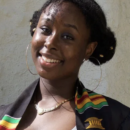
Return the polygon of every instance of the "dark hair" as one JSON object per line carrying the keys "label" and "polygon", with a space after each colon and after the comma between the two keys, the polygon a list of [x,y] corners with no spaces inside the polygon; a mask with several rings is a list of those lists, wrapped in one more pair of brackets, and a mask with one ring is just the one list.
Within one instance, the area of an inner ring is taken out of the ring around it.
{"label": "dark hair", "polygon": [[103,11],[99,5],[93,0],[47,0],[39,11],[35,11],[31,20],[30,19],[31,24],[30,29],[31,36],[33,36],[34,32],[34,30],[32,29],[36,28],[37,25],[41,14],[46,8],[47,7],[51,4],[53,4],[65,2],[70,2],[76,5],[81,11],[84,14],[86,21],[87,26],[90,28],[90,33],[91,31],[90,38],[90,42],[98,42],[98,44],[93,54],[92,55],[93,58],[88,59],[96,65],[100,65],[99,64],[95,59],[95,58],[99,60],[100,64],[102,64],[110,60],[113,56],[115,52],[116,44],[116,39],[113,32],[112,32],[110,28],[107,27],[107,23],[106,18]]}

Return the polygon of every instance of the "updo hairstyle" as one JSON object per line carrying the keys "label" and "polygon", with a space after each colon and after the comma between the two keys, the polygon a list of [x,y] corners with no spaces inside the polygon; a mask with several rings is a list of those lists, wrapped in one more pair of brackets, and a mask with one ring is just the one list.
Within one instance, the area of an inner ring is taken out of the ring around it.
{"label": "updo hairstyle", "polygon": [[98,44],[94,52],[91,56],[91,57],[95,57],[93,58],[88,59],[96,65],[100,65],[99,64],[95,59],[95,58],[97,59],[99,60],[100,64],[102,64],[110,60],[113,56],[115,52],[116,44],[116,39],[114,35],[114,34],[108,26],[107,28],[107,23],[105,15],[103,11],[99,5],[93,0],[47,0],[39,11],[35,11],[31,20],[30,21],[30,32],[32,37],[34,33],[34,29],[35,29],[37,25],[41,14],[50,4],[54,4],[54,5],[58,3],[59,4],[65,2],[70,2],[77,6],[81,11],[85,17],[87,27],[91,28],[90,29],[90,37],[89,42],[97,42]]}

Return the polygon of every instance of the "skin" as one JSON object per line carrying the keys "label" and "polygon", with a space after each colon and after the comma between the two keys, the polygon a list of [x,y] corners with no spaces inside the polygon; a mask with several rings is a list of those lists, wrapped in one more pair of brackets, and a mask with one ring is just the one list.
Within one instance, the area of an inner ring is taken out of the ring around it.
{"label": "skin", "polygon": [[[83,59],[88,59],[93,52],[96,47],[97,43],[96,42],[88,43],[90,35],[90,30],[87,28],[84,16],[80,11],[74,4],[70,3],[62,3],[60,6],[56,5],[56,6],[52,5],[47,8],[41,15],[35,32],[31,43],[32,45],[32,57],[38,73],[40,76],[40,82],[39,87],[35,94],[36,101],[38,105],[42,108],[49,108],[55,106],[57,103],[74,96],[76,87],[75,86],[76,81],[78,76],[79,69],[82,63],[83,63]],[[23,116],[22,120],[16,130],[53,130],[51,129],[58,130],[71,130],[76,124],[74,111],[75,107],[74,99],[66,103],[61,107],[54,111],[39,116],[36,111],[34,107],[34,98],[33,98],[26,111]],[[47,63],[43,60],[42,55],[46,58],[58,60],[58,63]],[[54,97],[56,100],[55,102]]]}

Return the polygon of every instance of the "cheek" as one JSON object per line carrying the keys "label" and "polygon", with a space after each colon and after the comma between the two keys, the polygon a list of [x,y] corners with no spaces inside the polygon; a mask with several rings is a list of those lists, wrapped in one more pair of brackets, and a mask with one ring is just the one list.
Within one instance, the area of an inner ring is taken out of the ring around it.
{"label": "cheek", "polygon": [[85,50],[86,47],[80,44],[77,44],[77,45],[71,48],[71,47],[67,49],[66,53],[67,51],[66,55],[68,55],[68,57],[69,57],[76,60],[76,59],[80,61],[82,61],[83,60],[85,55],[85,52],[86,48]]}
{"label": "cheek", "polygon": [[32,41],[31,44],[32,42],[32,47],[35,47],[33,48],[38,49],[42,47],[44,43],[44,39],[45,39],[43,35],[37,31],[34,33],[33,39],[32,37]]}
{"label": "cheek", "polygon": [[66,51],[65,52],[64,54],[66,59],[66,63],[70,65],[72,68],[73,69],[76,67],[78,70],[79,68],[83,62],[84,57],[85,53],[85,49],[80,47],[81,48],[77,47],[76,48],[70,49]]}
{"label": "cheek", "polygon": [[42,46],[43,41],[41,39],[40,35],[36,32],[35,32],[32,39],[31,44],[31,51],[33,60],[35,63],[37,56],[38,58],[38,53]]}

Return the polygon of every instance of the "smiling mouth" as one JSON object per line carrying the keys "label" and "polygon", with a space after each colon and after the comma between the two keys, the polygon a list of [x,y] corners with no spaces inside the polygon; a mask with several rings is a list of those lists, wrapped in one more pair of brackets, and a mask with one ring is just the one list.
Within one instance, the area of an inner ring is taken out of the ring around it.
{"label": "smiling mouth", "polygon": [[62,61],[59,60],[46,58],[46,57],[42,55],[42,59],[47,63],[60,63]]}

